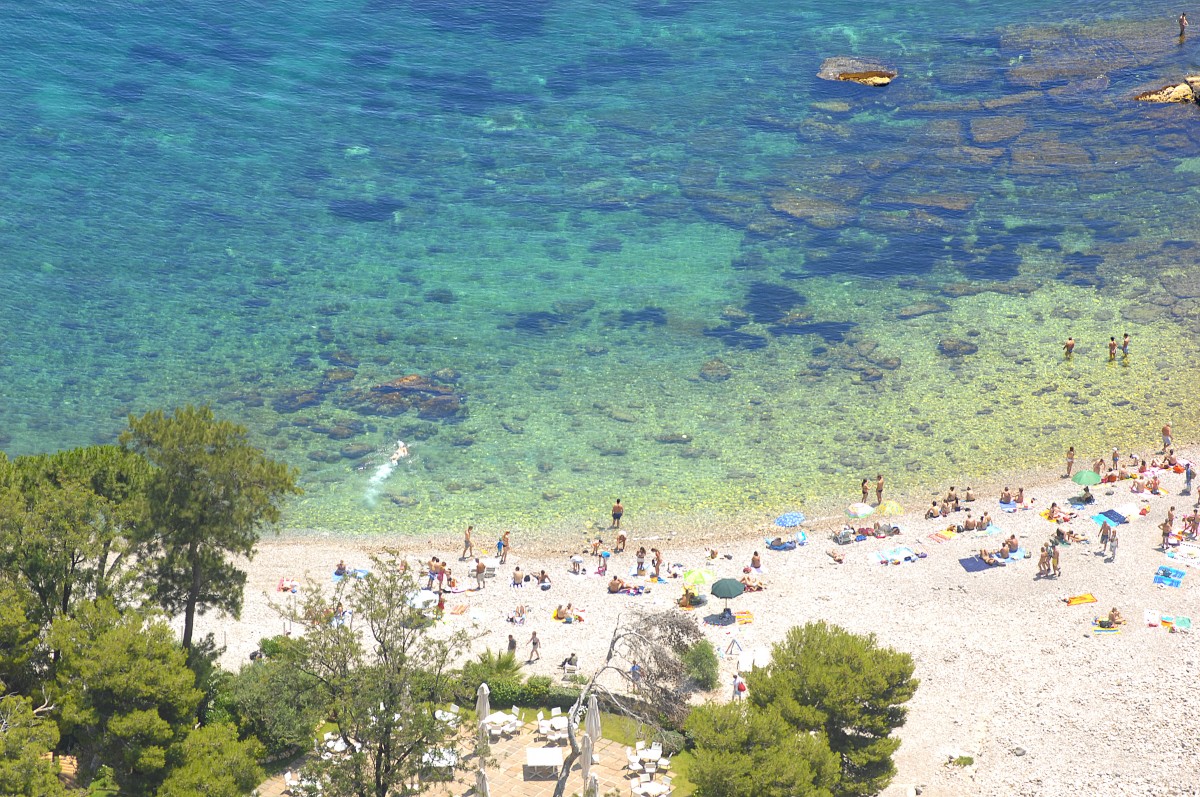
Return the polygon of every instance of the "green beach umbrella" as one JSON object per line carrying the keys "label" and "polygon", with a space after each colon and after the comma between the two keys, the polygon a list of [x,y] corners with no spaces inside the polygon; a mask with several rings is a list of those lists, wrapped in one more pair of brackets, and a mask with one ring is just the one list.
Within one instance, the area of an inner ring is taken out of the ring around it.
{"label": "green beach umbrella", "polygon": [[711,589],[711,594],[727,601],[743,594],[745,587],[740,581],[730,578],[723,578],[714,583]]}
{"label": "green beach umbrella", "polygon": [[862,519],[874,513],[875,509],[868,504],[860,502],[852,504],[847,508],[846,513],[848,517],[856,519]]}
{"label": "green beach umbrella", "polygon": [[1084,486],[1091,486],[1101,483],[1101,477],[1095,472],[1091,470],[1083,470],[1076,473],[1072,478],[1075,483]]}

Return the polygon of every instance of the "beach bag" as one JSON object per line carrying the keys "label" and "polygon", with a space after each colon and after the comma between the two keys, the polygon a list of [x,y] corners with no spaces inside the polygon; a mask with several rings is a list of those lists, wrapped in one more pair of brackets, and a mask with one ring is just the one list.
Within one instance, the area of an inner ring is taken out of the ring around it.
{"label": "beach bag", "polygon": [[747,687],[744,681],[739,681],[737,686],[737,690],[739,693],[743,693],[747,691]]}

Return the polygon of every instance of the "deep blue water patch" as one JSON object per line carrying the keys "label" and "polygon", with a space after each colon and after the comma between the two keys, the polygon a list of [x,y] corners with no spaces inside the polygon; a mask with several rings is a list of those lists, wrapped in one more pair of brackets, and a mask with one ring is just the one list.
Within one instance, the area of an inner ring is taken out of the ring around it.
{"label": "deep blue water patch", "polygon": [[797,308],[807,303],[806,297],[788,286],[764,282],[754,282],[748,288],[743,308],[757,323],[772,323],[779,320]]}
{"label": "deep blue water patch", "polygon": [[394,217],[394,213],[404,207],[404,203],[394,199],[363,200],[359,199],[337,199],[329,202],[328,207],[330,213],[339,218],[351,221],[366,223],[391,221]]}
{"label": "deep blue water patch", "polygon": [[764,349],[770,343],[766,337],[742,331],[731,325],[706,328],[703,334],[707,337],[711,337],[719,340],[729,347],[750,350]]}

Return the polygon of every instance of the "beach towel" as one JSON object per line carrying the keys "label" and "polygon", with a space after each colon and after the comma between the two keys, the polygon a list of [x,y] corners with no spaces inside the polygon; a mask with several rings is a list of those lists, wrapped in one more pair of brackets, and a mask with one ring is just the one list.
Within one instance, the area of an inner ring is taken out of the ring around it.
{"label": "beach towel", "polygon": [[1159,567],[1156,571],[1153,581],[1154,584],[1175,588],[1179,588],[1183,579],[1187,571],[1163,565]]}
{"label": "beach towel", "polygon": [[1019,505],[1015,502],[1000,502],[999,505],[1002,510],[1009,513],[1014,513],[1017,509]]}
{"label": "beach towel", "polygon": [[871,554],[871,560],[880,564],[899,564],[903,562],[916,562],[918,557],[912,549],[906,546],[898,546],[898,547],[880,552],[875,552]]}
{"label": "beach towel", "polygon": [[1097,602],[1096,598],[1091,592],[1079,595],[1073,596],[1064,599],[1068,606],[1072,606]]}
{"label": "beach towel", "polygon": [[1154,610],[1146,609],[1144,612],[1144,620],[1147,626],[1154,627],[1158,627],[1160,623],[1161,614]]}
{"label": "beach towel", "polygon": [[1190,632],[1192,627],[1192,622],[1190,617],[1178,616],[1175,619],[1175,630],[1179,632]]}
{"label": "beach towel", "polygon": [[958,559],[960,564],[967,573],[974,573],[994,569],[994,568],[976,556],[972,556]]}
{"label": "beach towel", "polygon": [[1098,514],[1105,517],[1110,521],[1119,525],[1120,524],[1128,523],[1126,516],[1114,510],[1108,510]]}
{"label": "beach towel", "polygon": [[1092,633],[1098,635],[1111,635],[1120,633],[1120,628],[1116,626],[1105,628],[1100,626],[1097,621],[1094,620],[1091,628]]}
{"label": "beach towel", "polygon": [[748,624],[753,622],[753,616],[751,612],[746,610],[734,612],[734,615],[738,625]]}
{"label": "beach towel", "polygon": [[338,583],[342,581],[345,576],[352,576],[359,579],[363,579],[368,575],[370,571],[366,569],[355,569],[349,571],[344,575],[333,574],[332,579],[334,583]]}
{"label": "beach towel", "polygon": [[468,606],[465,604],[460,604],[450,609],[450,614],[455,615],[462,615],[468,610]]}

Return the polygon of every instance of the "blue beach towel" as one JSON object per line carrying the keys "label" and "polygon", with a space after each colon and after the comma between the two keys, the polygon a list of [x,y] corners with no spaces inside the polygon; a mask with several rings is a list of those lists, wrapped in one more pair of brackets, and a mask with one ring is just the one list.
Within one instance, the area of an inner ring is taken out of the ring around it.
{"label": "blue beach towel", "polygon": [[1116,524],[1123,524],[1128,523],[1127,517],[1113,510],[1107,510],[1099,514]]}
{"label": "blue beach towel", "polygon": [[960,564],[967,573],[974,573],[993,569],[997,569],[975,556],[958,559]]}
{"label": "blue beach towel", "polygon": [[333,574],[332,579],[334,583],[338,583],[342,581],[344,577],[348,576],[352,576],[359,579],[363,579],[368,575],[370,571],[366,569],[354,569],[346,573],[345,576],[341,575]]}
{"label": "blue beach towel", "polygon": [[1015,512],[1019,505],[1015,502],[1000,502],[999,506],[1003,511],[1008,512]]}
{"label": "blue beach towel", "polygon": [[1186,571],[1166,566],[1162,566],[1157,569],[1153,582],[1158,585],[1162,585],[1175,588],[1180,588],[1182,580],[1186,574]]}

